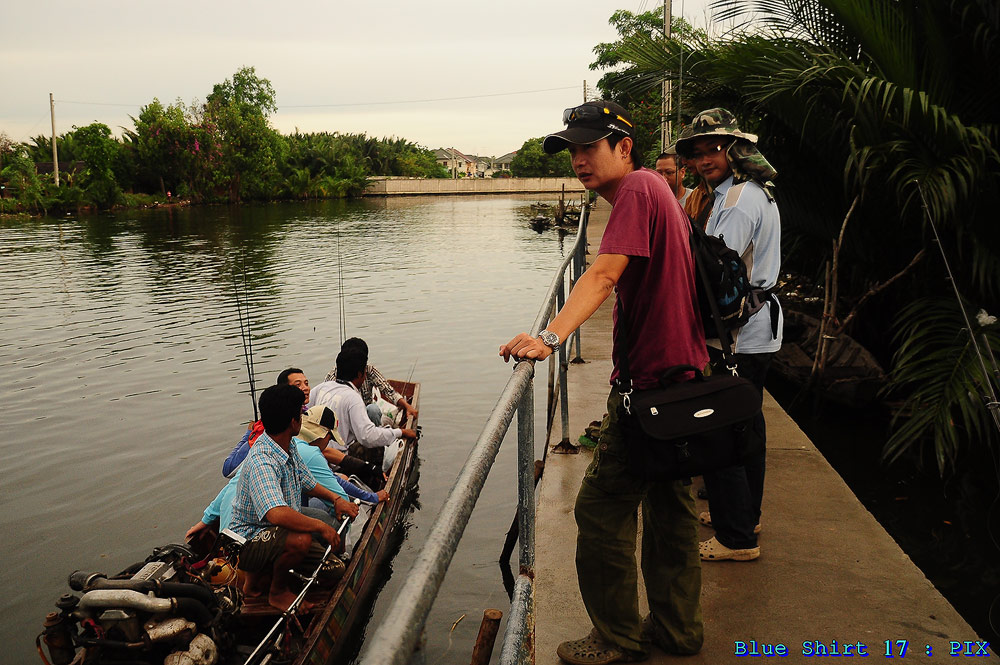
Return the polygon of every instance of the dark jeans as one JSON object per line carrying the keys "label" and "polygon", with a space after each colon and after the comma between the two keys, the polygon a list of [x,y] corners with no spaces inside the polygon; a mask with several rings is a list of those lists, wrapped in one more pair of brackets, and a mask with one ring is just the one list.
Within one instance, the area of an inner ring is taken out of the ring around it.
{"label": "dark jeans", "polygon": [[[753,530],[760,520],[766,462],[766,447],[762,447],[759,454],[745,461],[743,465],[731,467],[705,474],[703,478],[709,497],[709,508],[717,540],[725,546],[734,549],[749,549],[757,546],[757,537]],[[750,380],[762,394],[767,371],[774,353],[758,354],[735,354],[739,375]],[[766,444],[766,427],[763,414],[759,413],[752,424],[762,441]],[[714,371],[727,371],[722,365],[722,352],[709,348],[710,356]],[[714,369],[718,361],[719,370]]]}

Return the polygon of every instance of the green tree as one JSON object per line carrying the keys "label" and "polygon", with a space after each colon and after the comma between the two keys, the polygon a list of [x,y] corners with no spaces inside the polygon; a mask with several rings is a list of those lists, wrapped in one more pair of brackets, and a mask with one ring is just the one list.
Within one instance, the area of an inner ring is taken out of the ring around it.
{"label": "green tree", "polygon": [[[633,66],[626,58],[627,45],[639,34],[653,43],[661,44],[665,42],[662,10],[652,10],[638,14],[625,10],[618,10],[609,18],[609,23],[618,32],[619,38],[613,42],[599,43],[593,50],[596,58],[589,66],[591,70],[604,72],[597,85],[603,99],[613,100],[630,110],[635,127],[635,145],[634,153],[644,165],[653,166],[657,155],[661,152],[662,96],[660,86],[644,86],[638,89],[629,84],[628,76]],[[672,39],[679,41],[704,40],[707,34],[702,30],[695,30],[684,18],[674,16],[671,23]],[[672,116],[676,114],[678,108],[685,110],[680,87],[675,87],[674,91]],[[679,72],[683,62],[679,58],[668,66],[675,72]],[[679,126],[673,126],[674,139],[680,130]],[[691,109],[686,109],[690,116]]]}
{"label": "green tree", "polygon": [[0,182],[7,190],[11,190],[21,206],[35,212],[40,211],[44,213],[46,209],[46,203],[43,184],[36,171],[34,163],[27,148],[23,146],[13,146],[10,150],[6,151],[3,156],[4,165],[0,172]]}
{"label": "green tree", "polygon": [[569,154],[566,150],[552,155],[545,153],[542,147],[543,137],[528,139],[517,152],[511,163],[511,172],[514,177],[573,177],[574,175]]}
{"label": "green tree", "polygon": [[109,208],[120,200],[121,190],[114,174],[114,167],[120,156],[121,144],[112,137],[110,129],[102,123],[93,123],[84,127],[75,129],[75,139],[85,164],[80,180],[80,184],[89,198],[102,209]]}
{"label": "green tree", "polygon": [[212,93],[206,99],[204,118],[213,128],[217,128],[221,141],[221,178],[228,187],[230,200],[235,202],[243,198],[266,197],[271,193],[278,174],[277,165],[283,146],[280,135],[270,126],[268,116],[276,110],[275,93],[269,80],[256,76],[254,67],[243,67],[236,72],[232,78],[214,86]]}

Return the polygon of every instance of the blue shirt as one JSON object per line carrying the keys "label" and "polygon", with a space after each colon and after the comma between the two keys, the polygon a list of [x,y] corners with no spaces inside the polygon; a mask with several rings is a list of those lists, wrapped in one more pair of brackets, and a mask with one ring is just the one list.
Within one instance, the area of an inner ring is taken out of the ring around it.
{"label": "blue shirt", "polygon": [[[780,269],[780,217],[776,204],[768,198],[762,187],[753,182],[741,183],[735,187],[731,175],[714,189],[715,201],[705,230],[707,234],[721,237],[728,247],[740,254],[746,264],[751,285],[766,289],[775,287]],[[747,354],[775,352],[781,347],[783,322],[779,311],[777,339],[772,334],[770,307],[778,306],[774,301],[763,306],[735,335],[734,352]]]}
{"label": "blue shirt", "polygon": [[291,446],[287,454],[265,431],[256,441],[243,464],[233,501],[232,530],[249,539],[265,528],[273,525],[265,519],[266,513],[274,507],[287,506],[299,512],[301,508],[301,497],[303,490],[311,491],[317,483],[302,459],[297,446]]}
{"label": "blue shirt", "polygon": [[[298,439],[293,439],[295,446],[309,471],[318,483],[349,502],[351,500],[342,485],[345,481],[331,472],[330,468],[322,454],[317,448]],[[217,496],[204,511],[202,522],[206,524],[212,524],[216,519],[220,522],[219,531],[230,527],[232,520],[233,506],[237,485],[241,475],[241,466],[232,478],[222,489]],[[333,508],[331,504],[325,502],[329,508]],[[379,500],[375,496],[374,503]]]}

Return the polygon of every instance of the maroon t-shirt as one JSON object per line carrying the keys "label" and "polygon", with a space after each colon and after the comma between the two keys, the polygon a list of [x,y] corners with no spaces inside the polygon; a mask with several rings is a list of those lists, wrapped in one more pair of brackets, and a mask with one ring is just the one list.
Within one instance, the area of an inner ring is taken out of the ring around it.
{"label": "maroon t-shirt", "polygon": [[619,376],[619,356],[624,344],[629,350],[629,366],[633,387],[640,390],[656,387],[663,372],[670,366],[688,364],[703,369],[708,361],[703,328],[697,310],[694,267],[689,246],[689,227],[685,213],[661,176],[652,170],[644,168],[624,176],[612,204],[613,208],[598,253],[628,255],[629,263],[617,284],[616,292],[628,324],[629,340],[622,340],[617,307],[615,311],[612,384]]}

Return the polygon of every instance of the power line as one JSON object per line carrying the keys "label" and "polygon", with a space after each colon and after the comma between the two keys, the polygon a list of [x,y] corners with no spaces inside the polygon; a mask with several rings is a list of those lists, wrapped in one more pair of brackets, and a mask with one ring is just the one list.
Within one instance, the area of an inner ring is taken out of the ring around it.
{"label": "power line", "polygon": [[408,100],[346,103],[328,104],[293,105],[282,105],[278,108],[288,109],[297,108],[325,108],[359,106],[405,104],[463,100],[506,96],[521,95],[564,90],[576,90],[577,86],[562,87],[522,91],[484,94],[439,98]]}
{"label": "power line", "polygon": [[[523,95],[566,90],[576,90],[578,86],[566,86],[553,88],[462,96],[422,99],[360,102],[327,104],[280,105],[278,109],[315,108],[328,108],[362,106],[411,104],[420,103],[427,103],[499,97],[506,96]],[[71,104],[101,106],[130,107],[134,108],[143,106],[145,104],[128,104],[101,102],[94,102],[56,99],[55,101],[61,104]]]}

